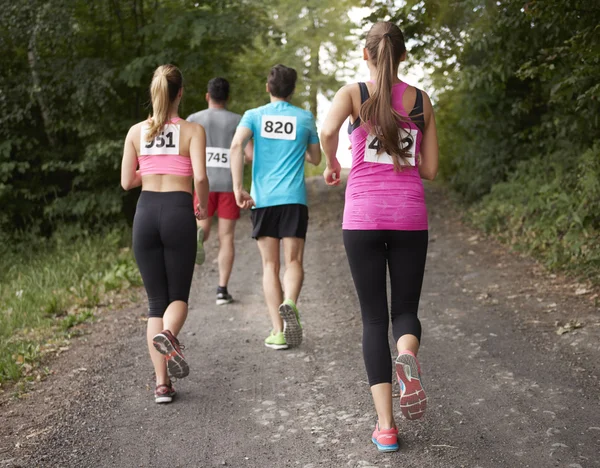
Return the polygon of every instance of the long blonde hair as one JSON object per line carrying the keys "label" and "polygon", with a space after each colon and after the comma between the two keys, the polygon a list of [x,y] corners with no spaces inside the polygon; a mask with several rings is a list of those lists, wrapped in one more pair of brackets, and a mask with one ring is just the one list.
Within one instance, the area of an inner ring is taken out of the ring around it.
{"label": "long blonde hair", "polygon": [[[406,50],[403,34],[396,24],[389,22],[377,22],[370,30],[366,39],[366,47],[370,58],[377,70],[377,75],[375,91],[371,95],[361,106],[359,115],[364,127],[367,132],[376,136],[380,143],[378,153],[384,151],[391,156],[394,162],[395,170],[402,170],[402,166],[406,166],[411,155],[409,148],[402,148],[402,141],[400,123],[407,123],[411,121],[397,112],[392,106],[391,102],[393,82],[401,59]],[[404,129],[404,133],[410,134]]]}
{"label": "long blonde hair", "polygon": [[174,65],[167,64],[159,66],[155,71],[153,77],[150,87],[150,92],[153,112],[149,117],[150,123],[150,127],[146,137],[147,141],[151,141],[159,135],[168,120],[170,107],[177,97],[178,94],[183,85],[183,79],[181,71]]}

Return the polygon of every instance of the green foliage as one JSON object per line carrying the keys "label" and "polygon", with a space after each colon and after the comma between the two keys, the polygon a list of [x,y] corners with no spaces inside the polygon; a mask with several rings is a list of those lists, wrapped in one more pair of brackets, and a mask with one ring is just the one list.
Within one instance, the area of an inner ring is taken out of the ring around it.
{"label": "green foliage", "polygon": [[[126,194],[119,188],[119,173],[123,140],[130,125],[145,118],[149,109],[148,87],[155,66],[173,62],[183,70],[185,89],[181,112],[183,117],[206,107],[204,97],[208,80],[217,75],[228,77],[232,85],[231,109],[239,113],[269,101],[264,86],[269,68],[279,61],[297,67],[300,77],[295,103],[316,111],[316,93],[328,93],[339,84],[335,80],[337,70],[344,67],[345,55],[352,45],[348,38],[352,25],[347,14],[350,3],[345,0],[325,3],[314,0],[302,3],[281,0],[269,3],[243,0],[118,0],[95,2],[80,0],[33,0],[24,3],[0,0],[0,46],[3,52],[3,65],[0,69],[0,205],[0,238],[13,242],[26,234],[49,236],[60,224],[68,223],[93,232],[97,226],[109,225],[133,215],[136,192]],[[323,71],[322,65],[325,61],[333,65]]]}
{"label": "green foliage", "polygon": [[470,215],[471,220],[486,231],[517,247],[544,259],[549,268],[565,266],[575,269],[597,282],[600,269],[600,175],[600,145],[596,144],[593,148],[576,158],[571,158],[565,162],[563,152],[558,152],[543,158],[539,157],[519,164],[516,170],[507,181],[495,185],[490,193],[474,206]]}
{"label": "green foliage", "polygon": [[577,0],[566,3],[559,0],[505,0],[499,1],[477,0],[408,0],[398,7],[387,1],[368,2],[377,8],[374,17],[386,15],[399,22],[405,31],[413,58],[429,70],[435,90],[436,114],[439,129],[441,174],[468,203],[476,203],[472,219],[503,238],[541,256],[552,266],[579,265],[587,271],[598,267],[597,246],[600,227],[592,218],[600,203],[600,195],[595,184],[600,178],[597,149],[600,142],[600,25],[600,8],[592,2]]}
{"label": "green foliage", "polygon": [[7,380],[16,380],[22,376],[31,377],[40,370],[38,366],[45,353],[56,351],[55,340],[65,336],[76,325],[93,317],[95,309],[106,301],[109,293],[123,291],[142,283],[130,249],[126,247],[131,233],[127,228],[89,237],[79,237],[73,232],[62,232],[49,239],[30,240],[18,250],[10,249],[2,253],[0,268],[0,296],[2,305],[0,309],[0,383]]}

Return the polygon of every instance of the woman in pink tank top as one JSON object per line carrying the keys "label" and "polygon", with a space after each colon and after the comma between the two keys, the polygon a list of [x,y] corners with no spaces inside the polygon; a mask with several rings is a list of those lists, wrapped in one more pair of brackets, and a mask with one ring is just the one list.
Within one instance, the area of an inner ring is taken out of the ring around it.
{"label": "woman in pink tank top", "polygon": [[[417,358],[421,337],[421,325],[417,315],[426,259],[428,239],[428,223],[422,179],[434,179],[438,166],[438,151],[435,121],[432,106],[428,95],[397,78],[398,65],[407,57],[402,31],[394,24],[387,21],[375,24],[367,35],[364,57],[369,67],[372,81],[347,85],[338,91],[321,131],[321,141],[328,163],[323,177],[328,185],[339,185],[341,168],[336,156],[339,131],[344,121],[350,116],[349,130],[352,149],[352,166],[346,189],[343,229],[344,244],[360,304],[363,326],[363,355],[378,419],[371,439],[380,452],[398,451],[398,431],[392,411],[392,364],[388,342],[389,315],[398,353],[395,367],[400,389],[400,404],[403,415],[410,420],[421,418],[426,408],[427,399],[421,383],[420,368]],[[388,311],[386,284],[388,267],[391,286],[391,307]]]}

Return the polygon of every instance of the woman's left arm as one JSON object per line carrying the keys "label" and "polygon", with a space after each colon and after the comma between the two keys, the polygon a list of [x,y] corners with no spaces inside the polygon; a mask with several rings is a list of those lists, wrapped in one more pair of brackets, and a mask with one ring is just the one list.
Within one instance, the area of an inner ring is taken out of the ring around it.
{"label": "woman's left arm", "polygon": [[438,171],[438,162],[439,158],[438,151],[438,142],[435,118],[432,105],[428,95],[423,91],[423,97],[425,128],[420,149],[419,172],[420,176],[424,179],[430,180],[434,180]]}
{"label": "woman's left arm", "polygon": [[142,185],[142,179],[138,169],[137,171],[138,162],[137,159],[137,153],[133,141],[133,137],[136,132],[134,125],[129,131],[125,141],[123,153],[121,172],[121,184],[124,190],[129,190],[138,187]]}

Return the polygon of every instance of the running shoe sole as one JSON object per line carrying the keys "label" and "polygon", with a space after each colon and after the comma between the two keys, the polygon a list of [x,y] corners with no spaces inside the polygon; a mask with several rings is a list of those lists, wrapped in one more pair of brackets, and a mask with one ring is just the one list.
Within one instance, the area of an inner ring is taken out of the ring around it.
{"label": "running shoe sole", "polygon": [[376,438],[372,437],[372,441],[377,447],[380,452],[395,452],[399,450],[399,444],[391,445],[384,445],[377,442]]}
{"label": "running shoe sole", "polygon": [[233,299],[231,298],[229,299],[217,299],[216,301],[216,305],[224,305],[229,304],[233,302]]}
{"label": "running shoe sole", "polygon": [[155,402],[159,404],[170,403],[172,402],[173,398],[172,396],[163,396],[159,397],[155,397]]}
{"label": "running shoe sole", "polygon": [[415,357],[409,354],[400,354],[397,358],[395,364],[398,379],[404,384],[404,391],[401,385],[400,404],[401,410],[406,419],[411,420],[415,420],[422,417],[427,407],[427,398],[419,377],[418,365]]}
{"label": "running shoe sole", "polygon": [[302,343],[303,335],[303,330],[299,323],[295,312],[291,306],[285,303],[280,305],[279,309],[279,313],[284,323],[284,336],[289,347],[297,347]]}
{"label": "running shoe sole", "polygon": [[170,375],[176,378],[185,378],[189,373],[189,367],[183,355],[176,350],[168,338],[162,334],[158,334],[153,339],[153,345],[158,352],[164,355],[167,362],[167,367]]}
{"label": "running shoe sole", "polygon": [[280,350],[284,350],[289,348],[289,345],[283,345],[269,344],[265,343],[265,346],[271,349]]}

